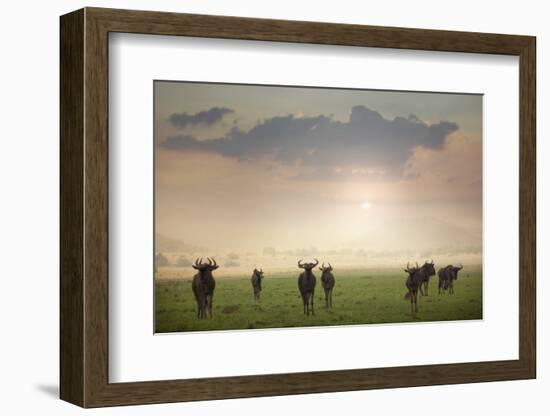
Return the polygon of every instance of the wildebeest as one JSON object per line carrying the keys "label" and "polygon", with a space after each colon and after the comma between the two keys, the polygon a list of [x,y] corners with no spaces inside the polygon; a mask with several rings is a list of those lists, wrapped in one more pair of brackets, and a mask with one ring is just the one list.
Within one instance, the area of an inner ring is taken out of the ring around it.
{"label": "wildebeest", "polygon": [[298,285],[299,289],[303,302],[304,311],[304,315],[309,316],[310,312],[314,316],[314,292],[316,283],[316,279],[312,271],[313,268],[317,266],[319,261],[316,258],[314,263],[302,263],[302,259],[298,261],[298,267],[304,269],[304,272],[301,273],[298,280]]}
{"label": "wildebeest", "polygon": [[433,260],[430,262],[425,261],[425,266],[426,264],[430,264],[433,266],[429,268],[429,273],[423,273],[421,277],[421,283],[419,287],[420,292],[422,296],[426,296],[428,295],[428,291],[429,281],[431,276],[435,275],[435,268],[433,267],[434,264]]}
{"label": "wildebeest", "polygon": [[264,273],[262,269],[259,270],[255,268],[252,275],[251,280],[253,291],[255,301],[260,299],[260,293],[262,290],[262,280],[264,277]]}
{"label": "wildebeest", "polygon": [[403,270],[409,274],[406,281],[406,285],[408,292],[405,296],[405,300],[410,299],[411,305],[411,312],[418,312],[418,292],[421,288],[422,283],[427,280],[430,276],[435,275],[435,270],[433,261],[431,262],[425,262],[423,266],[419,267],[418,264],[412,268],[407,263],[407,268]]}
{"label": "wildebeest", "polygon": [[408,290],[405,296],[405,301],[410,299],[411,305],[411,313],[418,311],[417,300],[418,290],[421,284],[420,278],[417,274],[419,267],[410,267],[408,262],[407,264],[407,268],[403,270],[408,274],[405,284]]}
{"label": "wildebeest", "polygon": [[335,279],[332,273],[333,268],[329,262],[326,268],[323,261],[322,267],[319,268],[320,271],[322,271],[321,281],[325,294],[325,304],[326,308],[332,308],[332,295],[333,289],[335,285]]}
{"label": "wildebeest", "polygon": [[457,280],[459,271],[464,267],[461,265],[457,267],[452,265],[447,266],[439,269],[438,273],[439,279],[439,294],[443,289],[443,292],[448,289],[450,294],[454,294],[454,280]]}
{"label": "wildebeest", "polygon": [[198,319],[205,319],[208,313],[209,317],[212,318],[212,304],[214,291],[216,283],[211,272],[219,267],[216,263],[216,261],[207,257],[208,263],[203,263],[202,258],[199,261],[198,257],[192,267],[199,272],[194,276],[192,283],[192,288],[198,307]]}

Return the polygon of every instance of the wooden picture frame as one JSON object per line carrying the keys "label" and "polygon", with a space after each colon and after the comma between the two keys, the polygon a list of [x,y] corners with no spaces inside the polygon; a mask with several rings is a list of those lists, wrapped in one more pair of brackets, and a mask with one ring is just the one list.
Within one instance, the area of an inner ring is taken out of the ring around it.
{"label": "wooden picture frame", "polygon": [[[508,35],[427,30],[230,17],[90,8],[86,8],[62,16],[60,20],[61,112],[60,128],[61,152],[60,341],[60,395],[62,399],[83,407],[93,407],[326,392],[524,379],[536,378],[536,274],[536,151],[535,147],[536,109],[535,83],[536,43],[535,37]],[[110,383],[108,377],[108,122],[108,36],[110,32],[305,43],[509,55],[519,56],[520,183],[519,190],[520,211],[519,238],[519,359],[514,360],[297,373],[122,383]]]}

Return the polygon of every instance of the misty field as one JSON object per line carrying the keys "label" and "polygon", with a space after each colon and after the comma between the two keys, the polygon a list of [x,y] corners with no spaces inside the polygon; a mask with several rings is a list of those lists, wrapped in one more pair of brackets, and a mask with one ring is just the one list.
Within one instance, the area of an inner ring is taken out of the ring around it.
{"label": "misty field", "polygon": [[316,272],[317,282],[315,293],[315,316],[304,316],[302,302],[297,285],[298,271],[271,275],[266,271],[262,284],[261,300],[255,302],[249,275],[217,278],[213,304],[213,318],[204,320],[197,319],[197,306],[192,292],[190,279],[155,279],[155,333],[192,331],[249,329],[337,325],[437,321],[482,319],[482,275],[480,267],[464,267],[455,283],[455,295],[446,293],[438,294],[438,276],[433,276],[430,283],[428,296],[418,296],[419,311],[412,315],[409,301],[404,301],[406,274],[398,269],[370,269],[335,272],[336,284],[333,294],[333,310],[325,309],[324,294],[320,281],[320,272]]}

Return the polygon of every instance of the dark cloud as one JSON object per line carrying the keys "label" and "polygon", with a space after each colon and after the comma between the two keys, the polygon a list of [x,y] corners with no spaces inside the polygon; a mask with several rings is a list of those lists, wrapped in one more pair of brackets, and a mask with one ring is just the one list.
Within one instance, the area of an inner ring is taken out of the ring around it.
{"label": "dark cloud", "polygon": [[198,125],[196,124],[210,125],[214,124],[221,120],[226,114],[233,113],[235,110],[223,107],[214,107],[210,109],[193,114],[185,113],[173,113],[168,120],[175,128],[184,128],[190,125]]}
{"label": "dark cloud", "polygon": [[209,140],[199,140],[189,135],[181,135],[167,138],[160,146],[169,149],[185,151],[203,151],[240,159],[254,159],[265,158],[285,164],[311,166],[338,173],[338,169],[352,169],[362,168],[387,170],[402,166],[409,157],[414,147],[419,146],[436,149],[441,148],[447,136],[458,129],[458,124],[445,121],[430,125],[413,115],[391,119],[386,119],[379,113],[364,106],[354,106],[347,122],[336,121],[324,115],[297,118],[291,115],[271,118],[263,121],[248,131],[233,128],[225,137]]}

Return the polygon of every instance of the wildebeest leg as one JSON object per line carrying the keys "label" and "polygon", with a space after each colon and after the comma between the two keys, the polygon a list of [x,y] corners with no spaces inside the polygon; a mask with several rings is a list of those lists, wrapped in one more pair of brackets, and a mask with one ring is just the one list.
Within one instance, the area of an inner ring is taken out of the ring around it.
{"label": "wildebeest leg", "polygon": [[425,295],[428,296],[428,291],[429,281],[427,281],[423,284],[425,285],[424,287],[425,291]]}
{"label": "wildebeest leg", "polygon": [[314,310],[314,293],[312,290],[310,297],[311,295],[311,309],[312,315],[315,315]]}
{"label": "wildebeest leg", "polygon": [[212,309],[213,299],[213,295],[208,295],[206,299],[207,301],[208,313],[210,318],[212,318]]}
{"label": "wildebeest leg", "polygon": [[204,302],[205,301],[204,297],[200,296],[198,296],[197,299],[198,312],[197,316],[199,320],[204,318]]}
{"label": "wildebeest leg", "polygon": [[325,307],[328,308],[329,306],[329,290],[328,288],[324,288],[325,298]]}
{"label": "wildebeest leg", "polygon": [[329,301],[330,307],[332,310],[332,295],[333,289],[332,287],[329,291]]}
{"label": "wildebeest leg", "polygon": [[306,296],[308,295],[302,294],[302,298],[304,311],[304,315],[307,315],[307,298]]}

